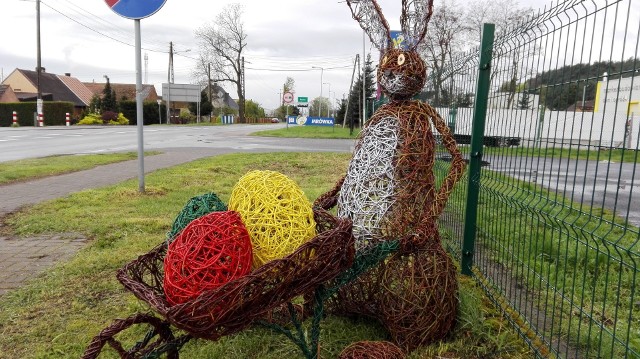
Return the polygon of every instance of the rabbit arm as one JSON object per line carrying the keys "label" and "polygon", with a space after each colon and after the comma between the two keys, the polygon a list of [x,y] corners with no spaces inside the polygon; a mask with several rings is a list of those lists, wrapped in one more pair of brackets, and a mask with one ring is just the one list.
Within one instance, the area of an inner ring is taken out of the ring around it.
{"label": "rabbit arm", "polygon": [[433,0],[402,0],[402,12],[400,20],[403,33],[408,40],[412,49],[415,49],[425,37],[427,30],[427,25],[433,13]]}
{"label": "rabbit arm", "polygon": [[353,18],[359,23],[361,27],[367,34],[374,45],[380,50],[384,50],[391,42],[389,25],[384,17],[380,8],[376,1],[377,0],[346,0],[347,3],[351,10]]}
{"label": "rabbit arm", "polygon": [[332,189],[318,197],[314,202],[314,207],[319,207],[328,210],[332,208],[337,204],[338,198],[338,194],[345,180],[346,176],[343,176],[336,184],[333,189]]}
{"label": "rabbit arm", "polygon": [[449,172],[443,181],[436,195],[435,200],[430,212],[432,218],[437,218],[443,210],[449,196],[456,182],[463,176],[466,164],[448,127],[445,122],[435,109],[427,105],[430,113],[430,117],[437,131],[441,134],[442,142],[445,147],[452,156],[452,160]]}

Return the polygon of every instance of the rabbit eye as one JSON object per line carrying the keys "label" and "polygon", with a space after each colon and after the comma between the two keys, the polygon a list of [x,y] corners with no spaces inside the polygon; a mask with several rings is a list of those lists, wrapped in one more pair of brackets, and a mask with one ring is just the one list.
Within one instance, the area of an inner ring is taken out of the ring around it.
{"label": "rabbit eye", "polygon": [[398,57],[397,61],[398,65],[403,65],[405,62],[405,58],[404,54],[400,54]]}
{"label": "rabbit eye", "polygon": [[389,56],[384,56],[383,60],[382,61],[382,65],[385,65],[387,63],[388,57]]}

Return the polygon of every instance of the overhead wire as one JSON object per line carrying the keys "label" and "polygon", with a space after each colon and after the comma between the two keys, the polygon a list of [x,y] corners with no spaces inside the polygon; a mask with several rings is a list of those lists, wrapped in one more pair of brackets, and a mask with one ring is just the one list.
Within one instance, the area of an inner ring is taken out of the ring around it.
{"label": "overhead wire", "polygon": [[[135,46],[132,44],[117,38],[95,29],[67,15],[43,1],[41,3],[57,13],[72,21],[85,28],[100,35],[119,43],[131,47]],[[165,53],[168,51],[163,51],[147,48],[142,47],[141,49],[151,52]]]}

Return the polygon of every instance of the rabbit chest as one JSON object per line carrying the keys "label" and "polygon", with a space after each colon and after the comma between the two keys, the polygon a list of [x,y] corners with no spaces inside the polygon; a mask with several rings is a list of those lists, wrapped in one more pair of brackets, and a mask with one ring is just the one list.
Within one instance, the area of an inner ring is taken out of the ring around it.
{"label": "rabbit chest", "polygon": [[359,136],[338,200],[338,215],[353,220],[353,230],[359,249],[384,237],[396,238],[412,232],[425,212],[431,208],[435,198],[433,166],[435,160],[434,153],[435,143],[426,104],[419,101],[407,100],[388,103],[377,110]]}

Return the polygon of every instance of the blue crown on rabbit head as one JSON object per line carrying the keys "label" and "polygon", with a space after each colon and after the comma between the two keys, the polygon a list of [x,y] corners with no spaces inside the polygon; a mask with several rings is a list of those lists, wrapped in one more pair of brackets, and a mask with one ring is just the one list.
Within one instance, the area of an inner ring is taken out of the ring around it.
{"label": "blue crown on rabbit head", "polygon": [[426,64],[417,52],[417,48],[425,37],[429,20],[433,12],[433,0],[402,0],[401,28],[408,45],[405,49],[394,48],[389,27],[376,0],[346,0],[351,10],[353,18],[357,21],[370,38],[373,44],[380,50],[384,52],[377,70],[377,80],[384,93],[392,100],[404,100],[409,99],[419,93],[426,81]]}

